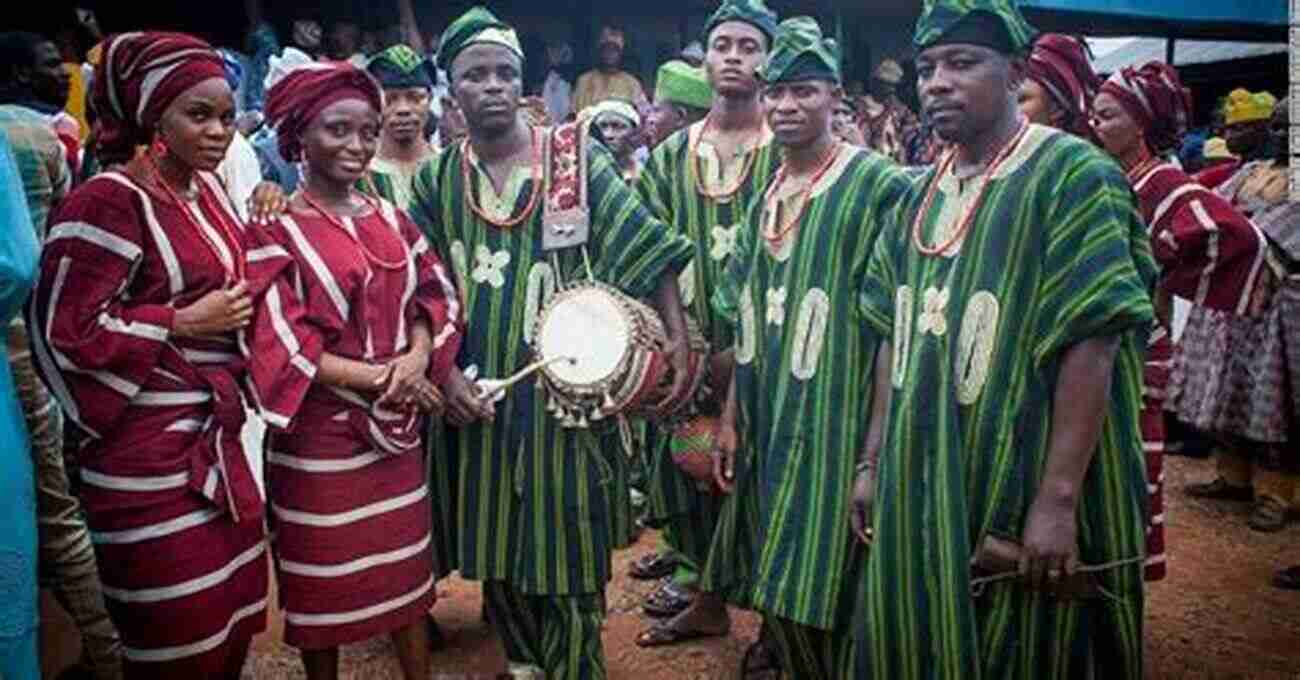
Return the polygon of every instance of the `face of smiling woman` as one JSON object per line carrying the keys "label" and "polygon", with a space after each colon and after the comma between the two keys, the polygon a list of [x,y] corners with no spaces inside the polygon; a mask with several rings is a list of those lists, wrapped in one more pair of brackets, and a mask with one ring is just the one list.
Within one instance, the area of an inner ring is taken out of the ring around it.
{"label": "face of smiling woman", "polygon": [[350,186],[360,179],[377,151],[380,125],[379,114],[370,103],[359,99],[344,99],[329,106],[316,116],[303,134],[302,140],[303,154],[309,170],[310,181],[328,182],[336,187]]}

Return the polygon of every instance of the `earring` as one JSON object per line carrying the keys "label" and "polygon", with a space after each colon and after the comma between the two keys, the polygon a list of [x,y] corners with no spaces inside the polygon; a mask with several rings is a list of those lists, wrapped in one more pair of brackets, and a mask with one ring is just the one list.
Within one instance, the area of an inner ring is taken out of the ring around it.
{"label": "earring", "polygon": [[169,148],[165,141],[161,132],[156,132],[153,140],[150,146],[150,152],[155,159],[159,159],[166,155],[169,150]]}

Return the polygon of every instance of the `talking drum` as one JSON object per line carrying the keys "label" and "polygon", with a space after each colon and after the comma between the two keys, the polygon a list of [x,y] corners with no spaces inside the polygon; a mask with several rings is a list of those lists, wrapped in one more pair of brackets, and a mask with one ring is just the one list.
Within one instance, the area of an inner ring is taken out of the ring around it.
{"label": "talking drum", "polygon": [[539,359],[552,362],[543,367],[539,385],[547,397],[547,407],[565,427],[585,428],[616,414],[665,421],[687,412],[702,388],[707,367],[708,347],[698,329],[690,327],[689,390],[680,398],[660,409],[658,405],[668,397],[674,377],[668,355],[664,353],[668,340],[664,325],[653,309],[611,287],[595,282],[582,282],[553,295],[539,315],[533,332],[534,350]]}

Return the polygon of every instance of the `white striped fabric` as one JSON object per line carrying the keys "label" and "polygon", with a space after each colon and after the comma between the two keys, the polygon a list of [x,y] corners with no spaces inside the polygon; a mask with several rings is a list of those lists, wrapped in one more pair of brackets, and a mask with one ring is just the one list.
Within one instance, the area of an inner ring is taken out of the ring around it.
{"label": "white striped fabric", "polygon": [[423,485],[412,492],[341,513],[323,514],[286,509],[276,504],[272,504],[276,519],[288,523],[319,527],[336,527],[352,523],[387,513],[419,502],[427,496],[427,486]]}
{"label": "white striped fabric", "polygon": [[266,552],[266,542],[262,541],[234,558],[226,564],[210,573],[170,586],[131,590],[103,586],[105,596],[122,603],[155,603],[190,596],[226,582],[238,570],[256,560]]}
{"label": "white striped fabric", "polygon": [[417,543],[387,552],[374,554],[344,563],[329,565],[306,564],[282,559],[278,561],[279,568],[286,573],[317,578],[333,578],[357,573],[370,569],[407,560],[427,550],[431,542],[431,535],[427,533]]}
{"label": "white striped fabric", "polygon": [[263,612],[267,605],[267,599],[263,598],[259,601],[244,607],[235,612],[222,630],[207,638],[189,644],[155,649],[140,649],[128,647],[123,648],[124,656],[131,661],[143,663],[157,663],[166,662],[202,654],[218,647],[226,641],[234,627],[245,619]]}
{"label": "white striped fabric", "polygon": [[141,542],[171,535],[208,523],[220,517],[222,513],[214,509],[202,509],[162,522],[147,526],[130,529],[108,532],[92,532],[92,542],[98,544],[128,544]]}
{"label": "white striped fabric", "polygon": [[417,600],[428,592],[432,588],[435,578],[431,575],[421,586],[410,592],[388,601],[360,609],[344,612],[325,614],[308,614],[286,611],[285,616],[286,621],[298,626],[332,626],[348,624],[376,617],[401,608]]}

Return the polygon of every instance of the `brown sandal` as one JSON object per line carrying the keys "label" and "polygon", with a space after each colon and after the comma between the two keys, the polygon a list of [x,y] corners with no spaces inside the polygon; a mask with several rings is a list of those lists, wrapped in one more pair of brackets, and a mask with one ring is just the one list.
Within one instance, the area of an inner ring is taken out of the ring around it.
{"label": "brown sandal", "polygon": [[1300,591],[1300,565],[1281,570],[1274,575],[1272,582],[1275,587],[1282,589]]}
{"label": "brown sandal", "polygon": [[1272,533],[1277,532],[1285,528],[1287,524],[1288,508],[1282,503],[1270,497],[1265,497],[1257,501],[1248,523],[1251,529],[1259,532]]}
{"label": "brown sandal", "polygon": [[677,558],[670,553],[657,552],[645,555],[632,563],[628,572],[632,578],[640,580],[655,580],[671,575],[677,567]]}
{"label": "brown sandal", "polygon": [[1249,486],[1237,486],[1229,483],[1220,476],[1209,482],[1186,485],[1183,489],[1188,496],[1201,499],[1240,502],[1248,502],[1254,499],[1253,489]]}
{"label": "brown sandal", "polygon": [[671,618],[685,611],[694,602],[695,594],[683,588],[670,580],[666,580],[660,588],[650,594],[643,604],[643,610],[647,615],[658,618]]}
{"label": "brown sandal", "polygon": [[638,635],[635,642],[639,647],[648,648],[666,646],[713,637],[721,637],[729,634],[729,629],[719,632],[713,632],[698,630],[682,630],[677,628],[670,622],[655,625]]}

